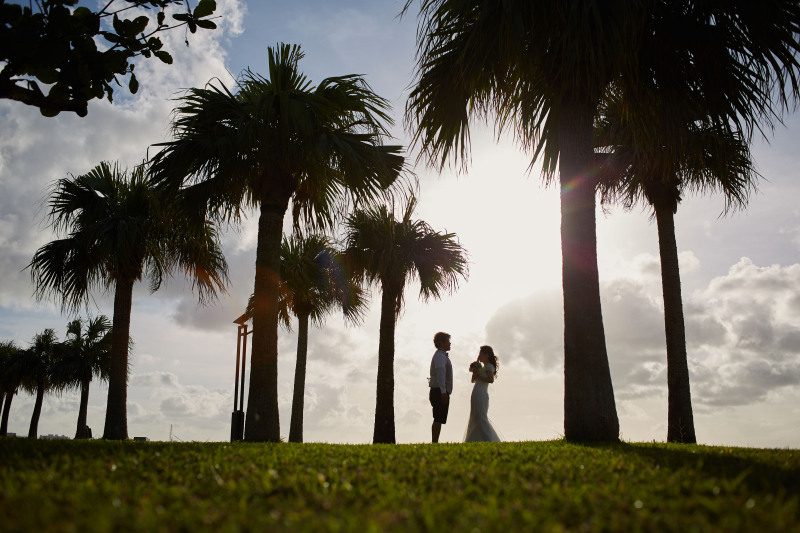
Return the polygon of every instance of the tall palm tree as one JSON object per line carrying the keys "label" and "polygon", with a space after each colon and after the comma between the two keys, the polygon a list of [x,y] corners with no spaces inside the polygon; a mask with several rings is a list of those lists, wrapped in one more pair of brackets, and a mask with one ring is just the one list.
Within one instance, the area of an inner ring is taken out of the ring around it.
{"label": "tall palm tree", "polygon": [[157,290],[165,278],[177,270],[183,271],[198,289],[201,304],[214,297],[227,284],[227,265],[219,246],[216,228],[197,213],[185,208],[181,197],[153,187],[146,179],[143,167],[137,166],[130,173],[104,161],[84,175],[58,180],[49,199],[51,225],[57,233],[66,232],[66,237],[55,240],[38,249],[29,265],[37,299],[51,294],[62,302],[62,308],[76,310],[89,296],[90,289],[99,288],[114,292],[114,303],[108,397],[103,439],[127,439],[127,419],[126,408],[131,308],[134,283],[145,277],[149,278],[151,291]]}
{"label": "tall palm tree", "polygon": [[35,395],[35,402],[28,433],[28,438],[38,438],[38,427],[44,395],[52,389],[51,370],[53,362],[57,356],[58,346],[58,340],[54,330],[49,328],[40,333],[35,335],[29,348],[22,352],[22,356],[17,359],[14,371],[19,377],[22,388],[28,392]]}
{"label": "tall palm tree", "polygon": [[13,341],[0,341],[0,390],[2,393],[2,417],[0,420],[0,436],[7,436],[7,431],[9,414],[12,401],[20,385],[20,379],[16,369],[16,360],[22,356],[23,350]]}
{"label": "tall palm tree", "polygon": [[411,219],[416,202],[412,197],[399,221],[385,205],[355,211],[346,221],[345,256],[357,280],[378,285],[382,291],[379,342],[375,421],[373,443],[395,443],[394,394],[394,343],[396,322],[402,309],[406,284],[415,279],[420,281],[420,297],[426,302],[430,297],[439,298],[443,290],[450,292],[456,289],[460,278],[466,279],[468,272],[467,253],[458,242],[455,234],[435,232],[425,221]]}
{"label": "tall palm tree", "polygon": [[80,392],[80,402],[75,439],[90,438],[87,423],[88,404],[90,383],[95,376],[106,382],[109,376],[111,357],[111,322],[104,314],[87,320],[85,330],[84,323],[80,318],[68,323],[65,339],[62,344],[61,356],[54,362],[51,372],[53,382],[61,389],[79,388]]}
{"label": "tall palm tree", "polygon": [[303,418],[309,323],[321,326],[327,315],[337,308],[342,310],[346,319],[355,323],[361,319],[365,305],[362,288],[345,272],[340,254],[328,237],[318,235],[284,237],[281,248],[280,288],[282,309],[286,309],[284,325],[290,327],[289,312],[298,318],[298,334],[297,357],[294,383],[289,442],[303,442]]}
{"label": "tall palm tree", "polygon": [[469,121],[496,115],[498,134],[512,127],[522,147],[535,149],[532,162],[543,152],[545,182],[554,181],[558,165],[561,199],[562,276],[564,307],[565,437],[575,440],[618,440],[619,427],[609,367],[601,312],[596,247],[592,125],[597,103],[606,86],[631,59],[629,50],[635,47],[637,15],[624,9],[634,2],[614,1],[603,2],[573,1],[530,2],[523,0],[488,2],[477,0],[422,0],[418,36],[418,73],[406,107],[407,122],[414,130],[414,141],[432,163],[441,169],[451,156],[464,164],[469,158]]}
{"label": "tall palm tree", "polygon": [[405,163],[399,146],[383,146],[382,142],[389,135],[385,125],[391,124],[388,102],[374,93],[362,77],[354,75],[326,78],[315,87],[297,68],[303,54],[298,46],[281,45],[268,48],[268,77],[247,70],[240,76],[233,92],[220,82],[189,90],[176,109],[173,125],[175,140],[167,143],[152,161],[155,181],[175,187],[194,183],[195,197],[207,202],[210,213],[239,221],[245,207],[259,207],[255,284],[251,373],[245,429],[245,441],[280,441],[277,387],[277,357],[280,251],[284,216],[290,201],[294,201],[294,213],[317,225],[331,223],[333,216],[332,205],[347,192],[357,200],[379,197],[395,182]]}
{"label": "tall palm tree", "polygon": [[[523,148],[533,148],[532,164],[543,153],[545,180],[553,180],[558,166],[561,203],[562,277],[564,303],[565,389],[565,438],[572,440],[618,441],[619,430],[602,321],[596,253],[595,189],[597,184],[592,123],[603,95],[614,80],[624,85],[627,94],[633,94],[638,84],[652,84],[669,93],[672,103],[698,101],[716,122],[733,121],[746,129],[762,123],[769,125],[776,112],[786,107],[789,94],[798,94],[797,58],[800,11],[796,0],[776,0],[767,4],[736,0],[730,2],[633,0],[557,0],[538,2],[523,0],[421,0],[418,40],[418,73],[406,109],[406,117],[425,156],[440,168],[450,159],[469,161],[469,120],[496,117],[498,135],[511,128]],[[771,100],[776,87],[777,102]]]}
{"label": "tall palm tree", "polygon": [[642,200],[652,208],[656,220],[660,253],[667,353],[668,415],[667,442],[696,443],[690,387],[678,257],[674,218],[682,196],[686,193],[704,193],[722,191],[726,200],[726,208],[744,207],[758,177],[753,165],[748,144],[742,133],[730,123],[713,123],[684,106],[679,111],[656,100],[651,102],[643,113],[636,115],[636,106],[625,102],[621,91],[613,89],[602,103],[598,119],[598,142],[608,155],[602,172],[601,187],[605,201],[621,201],[627,209]]}

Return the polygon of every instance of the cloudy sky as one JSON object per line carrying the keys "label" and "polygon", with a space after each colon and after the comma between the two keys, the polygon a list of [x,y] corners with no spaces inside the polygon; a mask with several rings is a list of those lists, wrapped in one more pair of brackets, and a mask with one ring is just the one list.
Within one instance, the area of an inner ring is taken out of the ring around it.
{"label": "cloudy sky", "polygon": [[[35,108],[0,100],[0,338],[27,346],[34,335],[51,326],[63,337],[69,319],[54,301],[33,301],[29,273],[24,270],[36,249],[54,237],[45,225],[43,204],[53,180],[83,173],[104,159],[131,166],[146,158],[149,145],[168,139],[170,113],[181,90],[217,78],[230,86],[241,70],[266,71],[266,47],[281,42],[301,44],[306,54],[299,67],[313,81],[340,74],[363,73],[376,92],[393,102],[397,143],[409,144],[401,118],[413,73],[416,24],[415,13],[398,18],[403,2],[380,0],[266,2],[218,0],[219,30],[192,35],[187,48],[180,30],[166,39],[176,62],[171,67],[144,61],[135,68],[142,87],[137,95],[91,102],[86,119],[65,113],[54,119],[42,118]],[[506,440],[558,439],[563,433],[563,360],[558,191],[543,187],[537,169],[526,174],[530,159],[509,139],[494,140],[490,126],[477,124],[474,129],[472,160],[466,173],[436,172],[417,164],[420,193],[417,215],[438,230],[454,231],[470,254],[470,277],[455,294],[423,305],[417,298],[418,286],[409,285],[396,337],[396,420],[398,442],[424,442],[431,438],[426,379],[436,330],[451,332],[456,385],[442,441],[461,441],[469,413],[469,364],[482,344],[492,344],[501,360],[499,378],[490,388],[490,416]],[[767,139],[754,142],[753,153],[763,179],[747,210],[722,216],[722,197],[685,198],[676,217],[696,432],[700,443],[768,447],[800,446],[800,183],[798,179],[800,119],[795,113]],[[253,285],[257,220],[253,217],[224,234],[232,283],[227,294],[210,307],[199,307],[182,275],[152,295],[144,284],[135,290],[131,329],[135,345],[129,389],[129,435],[161,440],[227,441],[233,400],[236,329],[232,321],[241,314]],[[656,229],[648,211],[607,207],[598,214],[598,249],[604,322],[622,439],[630,441],[664,441],[666,436],[666,361]],[[310,331],[305,422],[306,441],[367,443],[372,437],[379,319],[378,293],[362,326],[346,327],[338,315]],[[74,435],[78,406],[78,393],[46,397],[38,434]],[[280,332],[279,381],[281,435],[288,436],[296,344],[294,333]],[[21,392],[12,404],[9,431],[26,435],[34,398]],[[96,436],[102,434],[107,388],[93,382],[88,422]],[[109,295],[95,294],[89,313],[112,315]]]}

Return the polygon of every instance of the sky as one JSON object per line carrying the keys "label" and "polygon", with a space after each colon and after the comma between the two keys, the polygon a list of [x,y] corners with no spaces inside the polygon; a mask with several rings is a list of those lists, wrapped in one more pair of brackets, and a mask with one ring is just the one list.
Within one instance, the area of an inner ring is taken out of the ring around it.
{"label": "sky", "polygon": [[[175,62],[168,66],[145,60],[135,66],[141,89],[133,97],[120,87],[113,102],[92,100],[85,119],[65,112],[53,120],[20,103],[0,99],[0,337],[27,347],[35,334],[52,327],[62,339],[72,315],[61,314],[59,301],[35,301],[27,265],[37,248],[56,238],[46,224],[46,194],[55,180],[85,173],[104,159],[132,167],[154,153],[153,144],[170,139],[170,114],[183,90],[217,80],[230,87],[243,69],[266,72],[266,48],[281,42],[301,45],[306,55],[299,67],[314,84],[329,76],[359,73],[393,106],[392,142],[409,146],[411,135],[403,123],[404,107],[414,75],[416,11],[399,18],[404,1],[300,0],[289,2],[218,0],[218,30],[191,35],[186,47],[182,30],[163,35]],[[398,443],[429,442],[431,419],[427,382],[435,332],[451,333],[455,385],[448,422],[442,429],[441,441],[462,442],[469,414],[470,376],[467,369],[482,344],[493,345],[500,362],[498,378],[490,387],[490,417],[505,441],[555,440],[563,436],[563,345],[558,190],[543,185],[537,164],[510,137],[494,138],[492,124],[473,124],[471,160],[464,171],[431,169],[423,160],[413,166],[420,187],[416,215],[438,231],[455,232],[470,256],[470,274],[454,294],[425,303],[418,300],[419,285],[409,284],[395,339],[395,414]],[[800,186],[799,116],[791,113],[767,138],[756,138],[751,149],[762,178],[746,209],[724,215],[721,196],[685,197],[675,218],[680,261],[695,428],[701,444],[784,448],[800,446]],[[214,304],[202,308],[181,273],[152,295],[144,282],[135,288],[131,324],[134,349],[128,391],[128,433],[153,440],[228,441],[235,381],[236,319],[243,311],[253,286],[257,219],[252,215],[239,226],[224,229],[224,245],[232,285]],[[667,415],[666,359],[656,226],[647,209],[598,206],[597,232],[602,308],[621,437],[625,441],[665,441]],[[371,443],[374,419],[380,294],[373,290],[370,308],[361,326],[347,326],[341,316],[331,315],[323,327],[310,328],[303,435],[308,442]],[[38,434],[74,435],[79,402],[78,392],[45,396]],[[296,348],[296,328],[279,336],[279,397],[281,436],[288,438]],[[12,405],[8,431],[26,436],[35,398],[20,391]],[[88,420],[95,436],[102,435],[107,389],[103,383],[92,382]],[[97,292],[86,314],[112,314],[111,295]],[[417,162],[417,151],[408,151],[409,162]]]}

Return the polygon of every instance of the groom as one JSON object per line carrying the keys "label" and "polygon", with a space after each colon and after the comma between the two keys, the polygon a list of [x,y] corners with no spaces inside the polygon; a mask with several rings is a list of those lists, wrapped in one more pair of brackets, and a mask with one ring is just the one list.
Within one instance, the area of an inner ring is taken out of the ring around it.
{"label": "groom", "polygon": [[449,399],[453,386],[453,372],[448,353],[451,346],[449,333],[439,332],[432,338],[437,349],[432,358],[429,382],[430,389],[429,398],[433,409],[432,442],[438,444],[442,424],[446,424],[449,408]]}

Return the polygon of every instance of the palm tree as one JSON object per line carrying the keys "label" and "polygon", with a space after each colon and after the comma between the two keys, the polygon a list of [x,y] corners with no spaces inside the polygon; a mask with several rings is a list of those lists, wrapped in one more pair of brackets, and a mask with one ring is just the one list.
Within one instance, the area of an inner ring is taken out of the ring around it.
{"label": "palm tree", "polygon": [[29,428],[28,438],[37,438],[38,432],[38,425],[45,393],[52,389],[52,383],[50,371],[54,360],[57,356],[58,346],[58,340],[54,330],[49,328],[40,333],[35,335],[29,348],[23,351],[21,355],[16,361],[14,371],[20,379],[20,384],[25,391],[36,395],[34,407]]}
{"label": "palm tree", "polygon": [[[510,128],[524,148],[533,148],[533,161],[543,153],[545,180],[552,181],[558,165],[561,196],[562,279],[564,302],[565,390],[565,437],[570,440],[618,441],[619,427],[608,363],[600,303],[596,252],[595,189],[593,119],[610,82],[622,83],[626,94],[634,94],[638,84],[653,84],[675,103],[699,102],[716,122],[733,121],[746,129],[765,119],[768,126],[778,110],[786,108],[789,93],[798,94],[797,59],[800,12],[796,0],[777,0],[766,5],[742,0],[730,2],[660,2],[653,0],[555,0],[546,2],[461,0],[421,0],[418,46],[418,74],[406,108],[407,122],[415,129],[414,140],[433,164],[442,168],[451,156],[465,164],[469,156],[469,119],[496,116],[498,136]],[[778,104],[771,99],[773,85],[777,89]]]}
{"label": "palm tree", "polygon": [[497,2],[446,0],[421,0],[420,27],[418,34],[418,74],[406,108],[407,121],[414,129],[414,140],[432,163],[441,168],[451,156],[465,164],[469,157],[469,122],[472,117],[487,118],[492,112],[498,117],[497,135],[512,126],[523,148],[534,147],[534,159],[544,153],[543,176],[548,183],[554,180],[558,164],[561,193],[562,278],[564,305],[565,386],[565,437],[574,440],[618,440],[619,428],[606,348],[600,302],[595,229],[595,180],[591,171],[593,158],[592,123],[600,96],[621,67],[629,63],[638,18],[624,9],[631,2],[617,1],[600,2],[576,1],[529,2],[524,0]]}
{"label": "palm tree", "polygon": [[440,233],[433,230],[425,221],[411,219],[416,201],[412,198],[399,221],[385,205],[355,211],[346,221],[346,249],[344,253],[357,281],[381,286],[382,291],[375,420],[373,443],[395,443],[394,396],[394,342],[396,322],[402,309],[406,284],[416,278],[420,283],[420,297],[426,302],[430,297],[439,298],[443,289],[451,293],[458,287],[459,277],[466,279],[468,271],[467,254],[458,242],[454,233]]}
{"label": "palm tree", "polygon": [[598,123],[598,142],[608,154],[601,185],[605,201],[621,201],[628,209],[641,200],[651,206],[657,225],[661,266],[667,352],[668,416],[667,442],[696,443],[690,388],[678,256],[674,218],[682,195],[688,192],[704,193],[722,191],[726,199],[726,210],[731,207],[745,207],[758,175],[753,166],[748,145],[743,135],[730,124],[715,124],[683,107],[679,113],[672,107],[656,101],[647,106],[649,111],[638,117],[630,104],[626,105],[622,91],[610,91],[601,108]]}
{"label": "palm tree", "polygon": [[51,372],[53,382],[61,389],[78,388],[80,392],[80,402],[75,439],[90,438],[87,422],[87,415],[90,383],[95,376],[104,381],[108,381],[111,358],[111,322],[104,314],[87,320],[85,331],[82,319],[73,320],[68,324],[66,337],[62,345],[61,356],[54,362]]}
{"label": "palm tree", "polygon": [[356,323],[361,319],[364,308],[363,289],[344,272],[342,259],[329,238],[318,235],[310,235],[306,237],[294,236],[283,239],[281,249],[281,269],[280,280],[281,308],[286,310],[284,324],[289,329],[289,311],[298,318],[298,341],[289,442],[303,442],[303,417],[309,322],[321,327],[326,316],[338,307],[344,312],[345,318]]}
{"label": "palm tree", "polygon": [[153,175],[157,182],[170,184],[175,188],[185,183],[195,184],[196,197],[208,202],[210,213],[239,221],[244,207],[259,207],[250,385],[245,428],[245,441],[280,441],[277,389],[277,353],[280,256],[283,222],[290,200],[294,202],[294,215],[304,215],[310,225],[327,225],[333,220],[332,205],[347,192],[357,200],[376,198],[387,191],[404,167],[400,146],[382,146],[381,142],[389,136],[385,124],[391,124],[388,102],[374,93],[362,77],[354,75],[326,78],[315,87],[297,68],[303,54],[298,46],[281,45],[268,49],[269,73],[266,78],[247,69],[238,80],[234,93],[218,81],[200,89],[191,89],[180,101],[173,124],[175,140],[164,144],[165,148],[153,158]]}
{"label": "palm tree", "polygon": [[2,392],[2,417],[0,421],[0,436],[7,436],[7,431],[9,414],[12,401],[20,385],[20,380],[16,370],[16,362],[22,355],[23,350],[16,345],[13,341],[0,341],[0,392]]}
{"label": "palm tree", "polygon": [[227,281],[227,265],[220,249],[215,227],[194,212],[183,208],[180,197],[155,188],[146,180],[143,167],[139,166],[129,173],[104,161],[86,174],[57,181],[51,194],[49,214],[54,231],[68,233],[65,238],[55,240],[38,249],[29,265],[37,299],[50,294],[62,301],[62,307],[74,310],[88,299],[91,288],[114,290],[114,303],[108,397],[103,439],[127,439],[127,419],[126,408],[131,308],[134,283],[145,276],[149,278],[151,291],[157,290],[165,278],[178,269],[184,272],[198,289],[201,303],[215,297],[218,290],[223,290]]}

